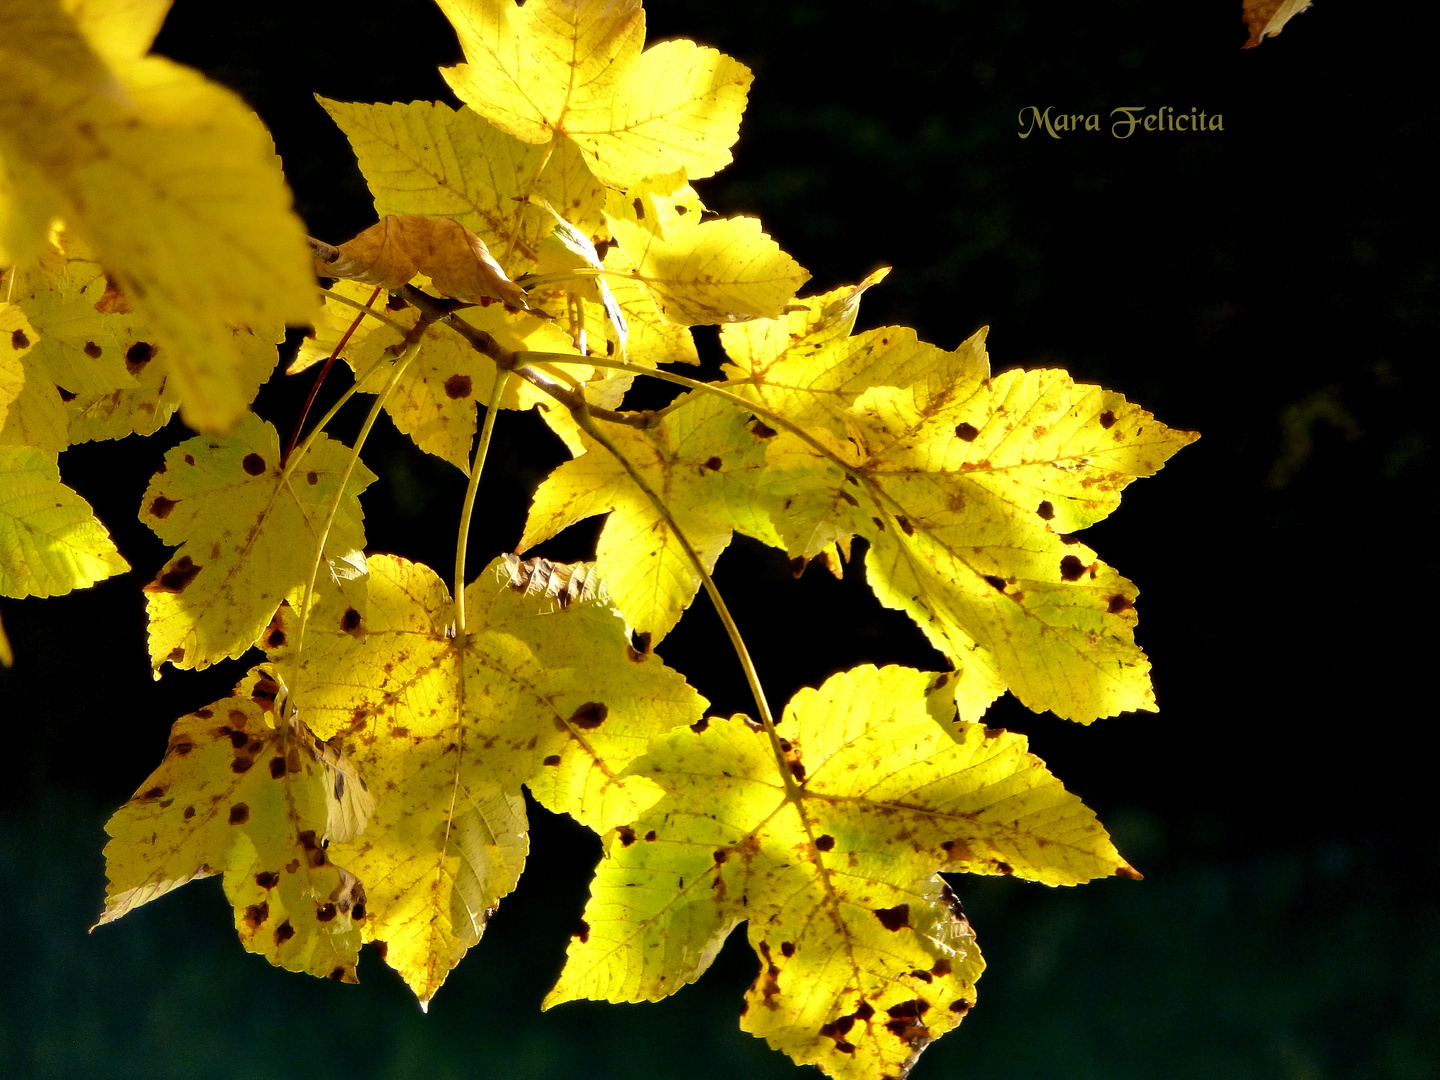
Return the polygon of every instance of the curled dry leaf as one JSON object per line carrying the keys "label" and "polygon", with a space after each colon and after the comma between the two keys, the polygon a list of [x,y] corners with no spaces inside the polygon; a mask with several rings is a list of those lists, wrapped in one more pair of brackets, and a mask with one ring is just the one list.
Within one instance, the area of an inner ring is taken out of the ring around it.
{"label": "curled dry leaf", "polygon": [[1252,48],[1258,46],[1264,37],[1277,36],[1291,17],[1310,7],[1310,0],[1242,0],[1242,14],[1249,31],[1249,37],[1243,48]]}
{"label": "curled dry leaf", "polygon": [[528,310],[524,291],[510,280],[479,237],[468,228],[452,219],[409,214],[388,216],[337,249],[317,255],[315,271],[322,276],[344,278],[393,290],[401,288],[421,272],[428,276],[436,288],[449,297],[472,302],[494,297],[517,309]]}

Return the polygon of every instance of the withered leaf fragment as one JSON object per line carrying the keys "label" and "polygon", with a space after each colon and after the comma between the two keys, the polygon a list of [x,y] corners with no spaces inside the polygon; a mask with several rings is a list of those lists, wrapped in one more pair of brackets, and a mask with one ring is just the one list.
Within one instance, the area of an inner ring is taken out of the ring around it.
{"label": "withered leaf fragment", "polygon": [[477,303],[492,297],[518,309],[529,310],[524,291],[510,279],[491,255],[486,244],[470,229],[452,219],[410,214],[389,216],[338,247],[339,256],[329,261],[316,259],[316,272],[322,276],[343,278],[396,291],[421,273],[427,276],[438,291],[452,298]]}

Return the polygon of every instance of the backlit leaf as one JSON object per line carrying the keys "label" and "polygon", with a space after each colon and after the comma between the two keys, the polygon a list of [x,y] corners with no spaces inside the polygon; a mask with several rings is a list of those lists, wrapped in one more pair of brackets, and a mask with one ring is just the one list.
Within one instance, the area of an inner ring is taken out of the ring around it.
{"label": "backlit leaf", "polygon": [[242,944],[284,968],[354,983],[366,894],[353,875],[333,865],[323,845],[326,834],[326,790],[334,775],[319,757],[323,747],[301,724],[278,722],[273,712],[277,684],[255,669],[227,697],[178,720],[173,726],[164,761],[106,825],[107,898],[99,924],[110,922],[192,880],[221,872]]}
{"label": "backlit leaf", "polygon": [[534,588],[536,565],[519,577],[498,559],[466,589],[467,633],[453,633],[454,608],[446,586],[425,566],[382,555],[368,559],[368,609],[364,614],[329,595],[321,600],[310,622],[299,669],[294,668],[295,619],[286,608],[270,655],[291,688],[290,700],[321,735],[335,735],[366,779],[377,802],[365,832],[350,843],[332,845],[332,854],[367,882],[372,917],[365,927],[366,940],[385,943],[385,956],[425,1004],[467,949],[479,940],[491,908],[515,886],[528,850],[521,787],[527,784],[541,804],[601,831],[636,815],[659,794],[650,780],[620,776],[656,734],[697,720],[705,702],[652,654],[632,654],[623,622],[607,604],[578,595],[565,602],[569,582],[590,580],[594,568],[549,566],[544,573],[565,586]]}
{"label": "backlit leaf", "polygon": [[1243,48],[1257,47],[1265,37],[1278,35],[1289,20],[1295,15],[1309,8],[1311,0],[1242,0],[1242,14],[1249,31],[1249,37]]}
{"label": "backlit leaf", "polygon": [[[129,56],[144,46],[155,13],[140,9],[124,41],[89,21],[107,54],[103,61],[50,0],[16,0],[0,10],[0,150],[7,172],[0,218],[8,230],[0,243],[13,259],[28,259],[43,243],[43,229],[57,215],[90,243],[171,357],[185,418],[194,427],[220,431],[234,423],[244,409],[238,371],[242,366],[229,325],[307,322],[315,307],[307,250],[267,131],[239,98],[188,69],[157,56]],[[96,3],[95,19],[110,9]]]}
{"label": "backlit leaf", "polygon": [[602,227],[603,187],[589,172],[575,144],[562,142],[546,160],[545,147],[526,144],[492,126],[469,108],[454,110],[442,103],[352,104],[319,98],[320,103],[348,136],[374,198],[377,215],[423,214],[453,219],[477,233],[514,276],[534,266],[541,242],[554,226],[551,216],[525,199],[534,190],[576,226],[591,232]]}
{"label": "backlit leaf", "polygon": [[571,940],[565,969],[545,1006],[585,996],[618,1002],[660,999],[700,977],[736,924],[748,919],[748,938],[761,959],[761,972],[747,994],[740,1025],[796,1059],[843,1078],[903,1077],[925,1045],[957,1025],[972,1003],[983,964],[970,927],[937,870],[1013,875],[1055,886],[1108,875],[1134,876],[1092,813],[1027,752],[1025,737],[951,720],[929,673],[863,666],[796,695],[778,725],[782,765],[765,731],[739,717],[661,736],[630,770],[661,785],[666,797],[611,837],[594,880],[582,931]]}
{"label": "backlit leaf", "polygon": [[55,456],[34,447],[0,446],[0,597],[56,596],[126,571],[131,568],[116,549],[104,525],[99,522],[88,503],[61,482]]}
{"label": "backlit leaf", "polygon": [[[283,600],[298,607],[308,581],[317,544],[351,451],[323,434],[291,469],[281,464],[278,434],[270,423],[248,414],[230,435],[195,437],[170,450],[147,488],[139,516],[165,543],[180,547],[146,589],[149,618],[149,642],[152,665],[157,671],[165,661],[182,668],[204,668],[224,658],[238,656],[253,644]],[[361,464],[355,465],[325,544],[325,558],[337,558],[364,547],[363,518],[357,497],[376,477]],[[322,569],[320,587],[329,581]]]}
{"label": "backlit leaf", "polygon": [[710,176],[728,163],[751,80],[749,69],[729,57],[686,40],[661,42],[642,52],[646,21],[639,0],[531,0],[520,8],[511,0],[438,0],[457,32],[467,63],[441,70],[457,96],[494,124],[527,143],[542,144],[563,136],[581,148],[591,171],[605,183],[624,187],[651,176],[683,168],[693,177]]}
{"label": "backlit leaf", "polygon": [[[674,530],[611,453],[582,436],[587,452],[555,469],[537,489],[519,548],[526,551],[571,524],[597,514],[609,513],[596,548],[597,565],[613,601],[634,631],[650,634],[656,644],[671,630],[700,587],[700,578]],[[737,529],[773,537],[768,518],[751,504],[748,487],[736,479],[738,475],[763,469],[764,447],[744,425],[745,415],[727,403],[697,391],[653,428],[613,427],[607,434],[662,499],[709,572]]]}

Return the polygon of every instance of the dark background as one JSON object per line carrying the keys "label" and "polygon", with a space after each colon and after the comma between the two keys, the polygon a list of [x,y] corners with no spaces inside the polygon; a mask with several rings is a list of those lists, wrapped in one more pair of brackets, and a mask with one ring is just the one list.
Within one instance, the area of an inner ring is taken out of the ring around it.
{"label": "dark background", "polygon": [[[755,214],[826,290],[887,264],[896,271],[863,302],[861,327],[903,322],[946,349],[986,324],[994,368],[1054,365],[1124,393],[1171,425],[1204,433],[1085,539],[1141,588],[1139,640],[1152,659],[1160,712],[1076,726],[1001,703],[990,722],[1029,733],[1033,750],[1100,814],[1145,882],[1110,879],[1071,891],[969,876],[954,880],[991,967],[963,1028],[928,1049],[916,1078],[1424,1078],[1440,1072],[1436,839],[1428,824],[1433,775],[1420,692],[1431,656],[1436,498],[1429,369],[1436,357],[1433,58],[1418,29],[1366,6],[1323,1],[1257,50],[1244,51],[1238,4],[1107,2],[1081,5],[650,0],[650,39],[686,35],[735,55],[757,74],[733,167],[697,187],[713,209]],[[156,438],[76,447],[61,457],[62,475],[93,503],[135,571],[68,598],[3,602],[17,667],[0,675],[6,765],[0,791],[0,1072],[7,1076],[262,1077],[321,1072],[370,1077],[792,1077],[792,1065],[735,1026],[755,960],[738,932],[701,983],[656,1006],[573,1005],[538,1013],[582,904],[598,842],[570,823],[533,810],[534,854],[520,887],[423,1017],[401,982],[366,950],[358,989],[285,974],[239,948],[217,880],[196,883],[88,936],[103,899],[102,823],[159,761],[172,719],[227,693],[243,666],[149,679],[140,588],[167,554],[134,515],[162,451],[187,435],[176,420]],[[373,210],[346,143],[309,94],[369,102],[450,97],[435,68],[461,58],[448,24],[423,0],[343,5],[265,0],[231,8],[179,0],[156,47],[241,92],[271,127],[311,234],[339,242],[373,222]],[[843,584],[814,572],[792,583],[782,554],[737,539],[717,572],[775,702],[861,660],[940,666],[906,618],[878,608],[855,565]],[[370,545],[448,567],[463,478],[380,424],[365,459],[382,477],[365,499]],[[502,415],[471,554],[475,566],[516,542],[528,493],[560,453],[532,416]],[[703,600],[660,650],[722,711],[750,708],[741,677]],[[1124,104],[1223,114],[1224,132],[1109,134],[1109,111]],[[1017,138],[1017,113],[1028,106],[1101,115],[1104,131]],[[285,431],[304,389],[277,375],[257,407]],[[585,557],[594,530],[549,546],[555,557]],[[359,410],[343,413],[336,433],[353,434]]]}

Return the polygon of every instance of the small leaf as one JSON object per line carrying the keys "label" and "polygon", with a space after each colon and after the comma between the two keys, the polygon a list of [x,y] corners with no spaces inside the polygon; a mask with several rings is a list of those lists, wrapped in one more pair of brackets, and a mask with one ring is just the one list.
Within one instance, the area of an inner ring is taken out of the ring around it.
{"label": "small leaf", "polygon": [[[341,506],[324,544],[328,557],[339,558],[364,546],[363,517],[357,497],[376,477],[361,464],[357,464],[342,495],[336,488],[350,456],[350,449],[322,435],[290,470],[281,463],[279,437],[272,425],[249,414],[231,435],[193,438],[170,450],[146,490],[139,518],[177,552],[146,587],[151,663],[157,672],[166,661],[179,668],[198,669],[244,652],[257,638],[284,599],[299,607],[331,503],[339,497]],[[322,568],[316,591],[329,588],[329,577]]]}
{"label": "small leaf", "polygon": [[223,872],[225,891],[234,908],[237,930],[245,947],[290,970],[354,983],[364,909],[364,890],[352,874],[333,866],[324,847],[328,770],[319,762],[315,740],[301,724],[278,722],[273,710],[277,685],[256,668],[228,696],[175,722],[163,762],[106,824],[107,900],[99,924],[110,922],[196,878]]}
{"label": "small leaf", "polygon": [[130,570],[87,502],[61,482],[55,457],[38,448],[0,446],[0,597],[56,596]]}

